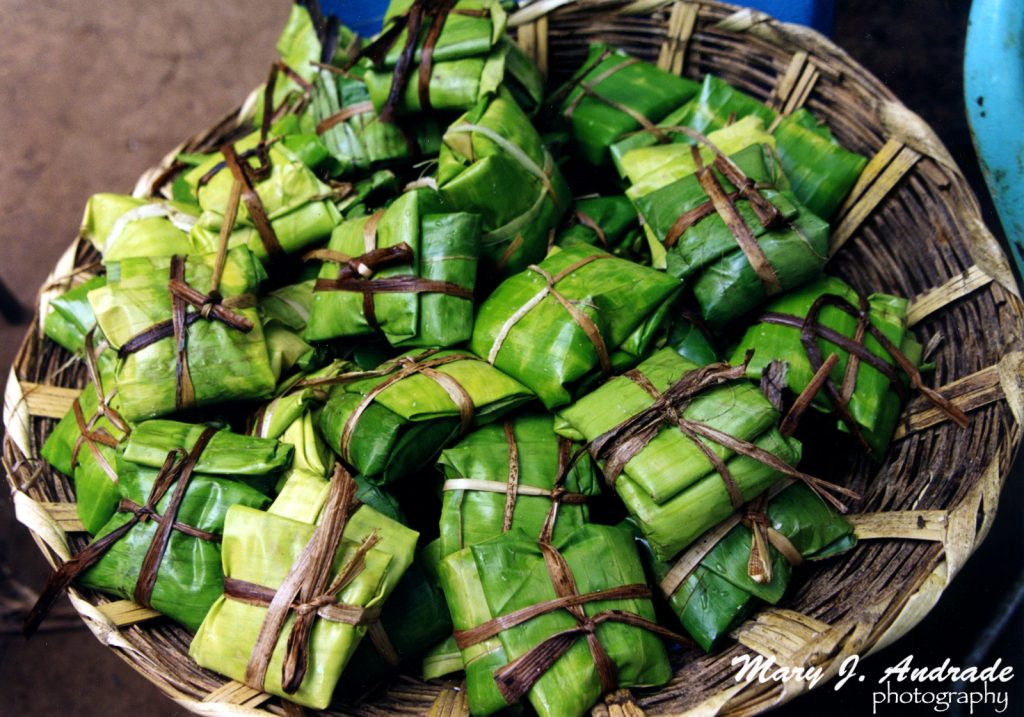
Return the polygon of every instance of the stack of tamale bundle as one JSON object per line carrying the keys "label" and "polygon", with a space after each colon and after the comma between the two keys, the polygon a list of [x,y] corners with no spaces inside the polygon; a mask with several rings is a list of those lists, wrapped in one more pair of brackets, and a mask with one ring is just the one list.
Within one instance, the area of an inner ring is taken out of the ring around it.
{"label": "stack of tamale bundle", "polygon": [[512,100],[500,95],[492,99],[484,99],[452,124],[444,134],[436,178],[438,190],[446,203],[461,210],[481,214],[481,253],[488,271],[504,276],[515,273],[543,257],[559,221],[571,202],[569,190],[560,170],[527,116]]}
{"label": "stack of tamale bundle", "polygon": [[527,388],[472,354],[460,351],[431,350],[409,352],[369,373],[369,377],[336,387],[321,412],[319,424],[322,435],[341,458],[364,475],[380,483],[388,483],[411,474],[431,461],[444,446],[473,427],[490,422],[534,397]]}
{"label": "stack of tamale bundle", "polygon": [[334,232],[327,249],[310,253],[310,257],[324,261],[319,280],[315,283],[312,310],[305,336],[310,340],[358,336],[382,331],[390,343],[397,346],[446,346],[462,343],[472,334],[473,294],[479,250],[479,218],[473,214],[445,211],[436,192],[425,188],[406,192],[390,206],[368,217],[343,222]]}
{"label": "stack of tamale bundle", "polygon": [[792,468],[800,460],[800,442],[781,435],[777,428],[779,413],[745,376],[746,367],[718,363],[699,368],[670,349],[663,349],[633,370],[611,380],[558,414],[557,430],[561,435],[588,442],[590,450],[658,558],[670,559],[705,531],[786,476],[809,481],[817,487],[820,482]]}
{"label": "stack of tamale bundle", "polygon": [[680,288],[678,282],[668,275],[611,255],[584,243],[551,253],[544,261],[504,281],[487,299],[478,311],[470,346],[476,354],[533,390],[549,410],[568,403],[580,388],[602,374],[606,376],[635,364],[648,350]]}
{"label": "stack of tamale bundle", "polygon": [[[710,651],[721,638],[755,609],[760,600],[774,605],[781,599],[790,581],[792,570],[805,560],[821,560],[852,548],[855,542],[851,526],[803,484],[797,484],[787,488],[763,505],[758,501],[710,531],[693,550],[686,551],[672,563],[660,560],[650,551],[645,556],[662,592],[685,629],[705,651]],[[641,541],[642,551],[647,544]]]}
{"label": "stack of tamale bundle", "polygon": [[[835,414],[841,429],[852,434],[866,450],[879,459],[884,455],[897,423],[908,381],[956,421],[964,424],[967,417],[940,395],[924,386],[917,368],[921,359],[921,347],[907,328],[906,299],[876,292],[865,298],[838,278],[826,277],[778,298],[766,306],[756,323],[747,330],[734,351],[733,360],[750,350],[755,351],[747,367],[749,377],[759,379],[770,361],[783,361],[786,366],[785,381],[794,394],[803,394],[811,387],[811,405],[818,410]],[[830,354],[839,358],[823,382],[817,375]]]}

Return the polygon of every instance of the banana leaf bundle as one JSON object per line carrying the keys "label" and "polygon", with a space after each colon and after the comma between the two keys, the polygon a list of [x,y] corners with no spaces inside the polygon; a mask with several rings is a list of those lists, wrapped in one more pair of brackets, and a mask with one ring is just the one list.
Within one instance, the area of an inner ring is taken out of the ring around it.
{"label": "banana leaf bundle", "polygon": [[781,117],[772,109],[713,75],[706,75],[699,92],[692,100],[665,118],[656,131],[648,131],[625,138],[614,145],[611,150],[621,174],[625,174],[629,155],[641,148],[667,142],[693,143],[693,139],[673,128],[686,127],[706,135],[745,118],[756,117],[772,132],[783,168],[799,201],[820,217],[830,218],[853,186],[867,162],[866,158],[843,148],[835,139],[828,128],[804,108]]}
{"label": "banana leaf bundle", "polygon": [[622,258],[637,260],[644,254],[644,239],[636,211],[626,196],[582,197],[574,202],[571,213],[573,224],[560,232],[555,242],[558,247],[566,248],[578,244],[597,246]]}
{"label": "banana leaf bundle", "polygon": [[383,166],[437,155],[441,143],[442,129],[435,117],[425,116],[407,126],[383,122],[374,107],[364,78],[365,68],[357,64],[345,75],[326,70],[319,71],[312,85],[310,113],[316,124],[315,129],[326,149],[338,164],[337,175],[345,176]]}
{"label": "banana leaf bundle", "polygon": [[49,301],[49,309],[43,324],[44,335],[71,353],[81,356],[86,354],[87,338],[92,332],[96,350],[92,352],[100,375],[104,377],[112,376],[115,367],[116,355],[105,342],[96,337],[94,331],[97,327],[96,316],[88,300],[88,294],[93,290],[106,286],[106,276],[100,275],[91,278]]}
{"label": "banana leaf bundle", "polygon": [[[317,526],[242,506],[229,510],[225,525],[223,545],[224,594],[217,599],[192,641],[189,654],[203,667],[298,704],[317,709],[326,708],[340,676],[377,613],[413,560],[417,533],[365,506],[354,508],[355,484],[339,466],[332,480],[323,519]],[[315,610],[303,610],[304,605],[322,606]]]}
{"label": "banana leaf bundle", "polygon": [[228,145],[186,174],[184,178],[196,197],[202,212],[192,232],[193,239],[201,246],[215,247],[225,221],[229,224],[229,246],[246,246],[263,262],[299,251],[326,238],[341,220],[341,215],[331,199],[334,193],[331,187],[324,183],[282,142],[267,142],[260,132],[255,132],[232,145]]}
{"label": "banana leaf bundle", "polygon": [[479,217],[473,214],[446,211],[435,191],[425,188],[406,192],[389,207],[369,217],[343,222],[333,233],[327,249],[310,254],[324,261],[314,288],[311,313],[305,335],[309,341],[383,333],[393,346],[449,346],[469,339],[473,321],[473,295],[479,251]]}
{"label": "banana leaf bundle", "polygon": [[658,331],[681,287],[672,276],[613,256],[586,244],[552,252],[543,262],[504,281],[479,308],[470,345],[472,351],[533,390],[549,410],[568,403],[579,390],[598,376],[635,364],[644,355]]}
{"label": "banana leaf bundle", "polygon": [[699,319],[686,309],[677,309],[674,316],[669,319],[665,345],[674,349],[681,357],[699,366],[710,364],[719,360],[719,354],[712,341],[708,336],[709,332]]}
{"label": "banana leaf bundle", "polygon": [[116,394],[108,396],[103,389],[104,383],[114,383],[99,377],[99,383],[90,382],[75,400],[72,408],[57,424],[47,437],[41,450],[42,458],[57,470],[74,479],[76,510],[83,525],[90,534],[96,534],[107,522],[115,512],[120,498],[116,468],[116,447],[130,429],[118,411],[119,401]]}
{"label": "banana leaf bundle", "polygon": [[228,508],[235,504],[261,509],[271,502],[264,492],[291,460],[292,449],[275,441],[244,436],[210,426],[166,421],[138,423],[117,447],[115,467],[121,499],[116,511],[90,544],[54,573],[26,622],[27,634],[33,631],[57,598],[72,582],[135,601],[195,630],[222,589],[220,541]]}
{"label": "banana leaf bundle", "polygon": [[464,670],[465,666],[461,653],[454,636],[450,635],[432,647],[423,657],[421,671],[422,679],[427,680],[438,679]]}
{"label": "banana leaf bundle", "polygon": [[478,544],[513,529],[519,529],[531,536],[539,536],[549,520],[553,522],[554,539],[559,540],[589,520],[586,499],[601,492],[594,466],[587,456],[570,465],[573,443],[554,434],[551,416],[528,411],[478,429],[441,453],[438,463],[445,477],[440,542],[441,555],[446,556],[465,547]]}
{"label": "banana leaf bundle", "polygon": [[686,553],[673,564],[658,560],[641,541],[641,552],[685,629],[705,651],[711,651],[719,640],[751,613],[761,600],[774,605],[784,594],[790,582],[793,569],[805,560],[819,560],[845,552],[856,544],[852,526],[803,484],[794,484],[768,500],[766,507],[758,503],[709,532],[709,545]]}
{"label": "banana leaf bundle", "polygon": [[[466,686],[471,713],[485,717],[527,697],[540,717],[581,717],[601,696],[619,687],[661,685],[672,675],[660,636],[667,633],[654,623],[654,612],[641,564],[630,533],[624,528],[587,524],[554,543],[541,543],[517,529],[445,557],[440,566],[441,583],[449,606],[466,668]],[[575,594],[584,597],[577,607],[565,609],[555,599]],[[597,624],[593,639],[585,638],[579,626],[589,618]],[[549,611],[524,616],[523,612],[546,602],[554,603]],[[609,662],[615,667],[607,672],[597,665]]]}
{"label": "banana leaf bundle", "polygon": [[710,329],[718,331],[763,303],[766,299],[818,277],[827,259],[828,225],[800,204],[786,186],[778,160],[768,146],[754,144],[728,157],[716,152],[713,164],[706,164],[695,154],[698,172],[634,200],[647,229],[656,267],[662,259],[669,273],[683,280],[700,306],[701,317]]}
{"label": "banana leaf bundle", "polygon": [[[910,376],[920,385],[917,367],[921,359],[922,350],[907,326],[907,300],[878,292],[865,297],[836,277],[824,278],[786,294],[768,305],[757,322],[747,330],[734,352],[734,357],[756,346],[753,359],[748,365],[748,376],[759,379],[767,365],[775,359],[787,364],[786,383],[795,394],[802,394],[810,388],[814,391],[811,407],[836,417],[839,428],[852,434],[870,454],[880,459],[884,454],[896,427]],[[823,385],[811,386],[815,374],[831,353],[839,357]],[[937,394],[927,389],[920,389],[942,410],[953,408]],[[803,339],[802,330],[807,321],[814,330],[810,340]]]}
{"label": "banana leaf bundle", "polygon": [[102,193],[91,196],[87,203],[80,232],[81,236],[91,242],[103,255],[105,263],[133,257],[164,256],[194,253],[207,250],[189,234],[198,220],[198,210],[189,204],[178,201],[142,199],[126,195]]}
{"label": "banana leaf bundle", "polygon": [[109,264],[107,285],[89,292],[89,300],[105,338],[120,355],[116,375],[122,415],[129,423],[183,409],[226,401],[267,397],[273,392],[276,380],[253,295],[266,273],[246,247],[228,250],[221,263],[216,255],[158,258],[135,258]]}
{"label": "banana leaf bundle", "polygon": [[626,134],[642,128],[651,128],[666,115],[696,94],[698,86],[694,81],[675,75],[604,44],[591,44],[585,64],[555,96],[561,100],[560,111],[571,127],[572,147],[577,155],[595,165],[607,164],[609,157],[608,147]]}
{"label": "banana leaf bundle", "polygon": [[374,65],[365,77],[372,103],[384,122],[392,122],[395,114],[470,109],[479,101],[503,88],[531,115],[539,105],[543,92],[543,80],[538,70],[514,43],[505,36],[507,17],[499,0],[457,0],[451,3],[438,3],[425,0],[391,0],[385,15],[385,30],[374,42],[362,50],[359,56],[371,59]]}
{"label": "banana leaf bundle", "polygon": [[830,492],[849,493],[792,469],[801,456],[800,442],[782,435],[777,428],[779,412],[745,376],[745,365],[713,364],[700,368],[666,347],[628,373],[611,380],[558,414],[556,431],[574,440],[584,440],[659,560],[669,560],[710,528],[786,476],[811,482],[823,495],[841,505]]}
{"label": "banana leaf bundle", "polygon": [[571,203],[571,194],[562,174],[529,119],[513,101],[501,96],[480,103],[453,123],[445,133],[439,159],[436,181],[441,197],[449,206],[481,215],[481,252],[484,270],[505,276],[519,272],[531,263],[542,259],[561,218]]}
{"label": "banana leaf bundle", "polygon": [[310,316],[315,280],[310,279],[298,283],[282,286],[261,296],[258,304],[271,363],[272,371],[276,376],[287,376],[294,368],[303,373],[312,370],[322,357],[322,352],[305,341],[303,337]]}
{"label": "banana leaf bundle", "polygon": [[382,365],[363,379],[335,387],[319,416],[320,433],[341,458],[375,483],[385,484],[411,474],[434,459],[442,448],[472,427],[486,424],[533,398],[529,389],[467,351],[411,351]]}

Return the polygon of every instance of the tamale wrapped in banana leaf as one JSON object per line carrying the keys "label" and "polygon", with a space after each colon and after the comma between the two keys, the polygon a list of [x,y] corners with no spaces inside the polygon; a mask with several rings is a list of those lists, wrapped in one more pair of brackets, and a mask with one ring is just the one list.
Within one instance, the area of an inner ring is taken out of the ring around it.
{"label": "tamale wrapped in banana leaf", "polygon": [[[228,511],[223,542],[224,595],[217,599],[192,642],[189,654],[203,667],[298,704],[317,709],[326,708],[342,672],[379,609],[413,561],[417,533],[365,506],[354,508],[355,484],[339,466],[333,477],[323,519],[318,526],[241,506]],[[315,610],[302,609],[306,605],[323,606]]]}
{"label": "tamale wrapped in banana leaf", "polygon": [[[634,200],[695,173],[698,167],[692,153],[691,144],[677,142],[636,149],[626,154],[622,161],[625,176],[631,183],[625,194]],[[775,138],[767,132],[763,121],[754,115],[707,134],[708,142],[723,154],[731,155],[751,145],[761,144],[775,148]],[[712,163],[715,153],[709,146],[698,145],[704,164]]]}
{"label": "tamale wrapped in banana leaf", "polygon": [[49,301],[49,310],[44,321],[44,335],[71,353],[81,356],[85,355],[87,338],[93,331],[94,356],[100,376],[112,376],[116,359],[116,355],[101,337],[94,332],[97,326],[95,314],[88,300],[88,293],[106,285],[106,277],[102,275],[90,278]]}
{"label": "tamale wrapped in banana leaf", "polygon": [[116,446],[127,433],[129,427],[118,412],[119,402],[116,394],[108,396],[102,388],[106,381],[100,376],[100,384],[90,382],[76,399],[72,408],[57,424],[48,436],[41,450],[41,456],[58,471],[74,479],[76,512],[89,534],[95,534],[104,526],[114,513],[120,498],[116,468]]}
{"label": "tamale wrapped in banana leaf", "polygon": [[677,309],[669,320],[665,345],[674,349],[678,354],[692,363],[701,366],[716,362],[720,358],[717,350],[708,335],[708,331],[698,319],[687,310],[681,310]]}
{"label": "tamale wrapped in banana leaf", "polygon": [[714,162],[704,165],[697,154],[698,172],[634,200],[647,229],[656,267],[663,256],[669,274],[681,278],[697,302],[703,320],[713,330],[720,330],[775,295],[818,277],[827,259],[828,225],[800,204],[788,189],[777,158],[767,145],[753,145],[727,157],[716,152]]}
{"label": "tamale wrapped in banana leaf", "polygon": [[639,148],[667,142],[693,143],[692,138],[672,128],[687,127],[705,135],[724,128],[738,120],[753,117],[759,118],[775,137],[777,150],[784,170],[799,201],[820,217],[830,218],[853,186],[867,162],[866,158],[845,149],[835,140],[828,128],[803,107],[788,115],[780,116],[772,109],[712,75],[706,75],[699,93],[685,105],[664,119],[658,131],[647,131],[624,138],[614,145],[611,151],[622,174],[626,174],[626,157]]}
{"label": "tamale wrapped in banana leaf", "polygon": [[387,208],[369,217],[345,221],[334,231],[327,249],[310,255],[324,261],[314,289],[311,313],[305,336],[309,341],[365,335],[382,331],[390,343],[397,346],[447,346],[463,342],[471,336],[473,320],[473,295],[479,251],[480,220],[476,214],[446,211],[434,189],[425,188],[408,191]]}
{"label": "tamale wrapped in banana leaf", "polygon": [[811,482],[825,490],[843,491],[790,468],[798,462],[801,450],[800,442],[781,435],[777,427],[779,413],[745,376],[745,365],[713,364],[700,368],[666,347],[625,375],[612,379],[558,414],[556,431],[572,439],[585,441],[659,560],[669,560],[709,528],[727,518],[735,510],[786,476]]}
{"label": "tamale wrapped in banana leaf", "polygon": [[635,364],[646,352],[680,290],[679,281],[663,273],[613,256],[596,247],[579,245],[553,252],[541,263],[505,280],[479,308],[470,345],[471,350],[534,391],[549,410],[568,403],[579,390],[595,377]]}
{"label": "tamale wrapped in banana leaf", "polygon": [[575,154],[595,165],[607,164],[609,158],[608,147],[628,133],[647,127],[652,127],[670,112],[684,103],[697,93],[698,86],[694,81],[670,73],[604,44],[591,44],[585,64],[556,95],[561,101],[560,111],[571,127],[572,146]]}
{"label": "tamale wrapped in banana leaf", "polygon": [[198,218],[198,210],[189,204],[170,200],[148,200],[125,195],[103,193],[94,195],[88,200],[80,232],[82,237],[90,241],[103,255],[105,263],[132,257],[163,256],[194,253],[205,249],[189,235]]}
{"label": "tamale wrapped in banana leaf", "polygon": [[743,513],[715,528],[709,534],[710,548],[691,555],[687,552],[676,564],[660,561],[642,546],[641,551],[684,628],[706,651],[710,651],[721,638],[737,625],[762,601],[775,604],[786,591],[794,568],[804,560],[818,560],[836,555],[853,547],[855,540],[851,525],[801,483],[785,489],[768,501],[766,508],[758,502]]}
{"label": "tamale wrapped in banana leaf", "polygon": [[445,133],[439,159],[436,181],[441,197],[450,207],[481,215],[482,274],[493,272],[501,276],[511,275],[542,259],[561,218],[571,203],[571,194],[561,172],[529,119],[513,101],[500,96],[482,102],[454,122]]}
{"label": "tamale wrapped in banana leaf", "polygon": [[262,296],[258,302],[273,373],[278,376],[286,376],[294,370],[307,371],[320,362],[323,352],[302,339],[310,315],[315,279],[305,281],[280,287]]}
{"label": "tamale wrapped in banana leaf", "polygon": [[569,466],[574,444],[554,434],[551,416],[528,411],[478,429],[441,453],[438,463],[445,477],[443,505],[440,523],[440,552],[444,556],[517,528],[529,535],[538,536],[549,520],[553,521],[553,535],[557,541],[588,521],[587,498],[600,493],[599,478],[588,455]]}
{"label": "tamale wrapped in banana leaf", "polygon": [[378,483],[388,483],[413,473],[433,460],[442,448],[473,427],[486,424],[533,398],[529,389],[468,352],[427,350],[409,352],[384,364],[367,378],[335,387],[319,418],[319,429],[328,444],[363,475]]}
{"label": "tamale wrapped in banana leaf", "polygon": [[645,253],[645,242],[636,211],[626,196],[614,196],[581,198],[575,201],[571,211],[572,225],[560,233],[555,242],[558,247],[566,248],[578,244],[585,244],[600,247],[620,257],[637,260]]}
{"label": "tamale wrapped in banana leaf", "polygon": [[185,178],[203,211],[192,231],[192,237],[201,246],[216,247],[216,241],[227,216],[231,213],[230,246],[246,246],[264,263],[281,255],[294,253],[326,238],[341,220],[341,215],[331,200],[332,188],[323,182],[282,142],[270,143],[256,132],[225,148],[186,174]]}
{"label": "tamale wrapped in banana leaf", "polygon": [[[883,457],[897,423],[907,382],[905,369],[878,339],[877,331],[905,357],[910,366],[916,367],[921,360],[921,347],[907,327],[907,300],[878,292],[864,298],[842,280],[832,277],[824,278],[779,297],[768,305],[757,322],[748,329],[733,353],[733,359],[752,348],[756,349],[748,367],[748,376],[758,379],[771,360],[786,362],[786,383],[798,395],[807,389],[825,357],[835,353],[838,358],[826,386],[815,393],[811,407],[838,416],[839,427],[854,434],[876,458]],[[808,316],[816,328],[810,355],[802,337],[802,327]],[[859,319],[860,311],[873,329]],[[827,340],[822,334],[838,339],[839,343]],[[851,348],[856,352],[851,360]]]}
{"label": "tamale wrapped in banana leaf", "polygon": [[453,636],[449,634],[447,638],[433,646],[423,657],[421,671],[423,680],[432,680],[447,676],[454,673],[463,671],[465,666],[463,661],[462,654]]}
{"label": "tamale wrapped in banana leaf", "polygon": [[108,266],[108,285],[89,292],[89,300],[105,338],[121,357],[115,374],[122,414],[129,423],[194,406],[208,405],[232,399],[257,399],[269,396],[277,383],[253,295],[265,274],[261,265],[244,246],[227,251],[218,277],[218,255],[126,259]]}
{"label": "tamale wrapped in banana leaf", "polygon": [[365,77],[372,103],[386,123],[396,114],[469,109],[483,98],[503,88],[528,112],[532,113],[539,105],[543,92],[543,80],[538,70],[516,45],[505,36],[507,18],[499,0],[463,0],[441,5],[423,0],[392,0],[385,15],[385,31],[360,54],[373,60],[373,68]]}
{"label": "tamale wrapped in banana leaf", "polygon": [[[648,586],[630,532],[624,528],[586,524],[554,544],[538,542],[518,529],[447,556],[441,563],[440,576],[466,666],[466,686],[471,713],[485,717],[525,697],[541,717],[581,717],[603,695],[619,687],[662,685],[672,675],[660,636],[667,632],[657,626]],[[550,611],[525,617],[523,611],[549,601],[553,603]],[[580,627],[589,620],[597,624],[594,641],[586,640]],[[556,599],[578,594],[578,607],[564,609]],[[606,672],[597,665],[610,662],[614,667]],[[556,591],[555,580],[563,585]],[[494,621],[503,616],[503,624]]]}
{"label": "tamale wrapped in banana leaf", "polygon": [[315,130],[329,153],[338,163],[337,175],[344,176],[378,167],[437,155],[441,142],[442,128],[434,117],[426,116],[406,125],[383,122],[374,108],[364,78],[365,68],[357,64],[345,75],[321,69],[313,81],[310,110],[312,118],[316,123]]}

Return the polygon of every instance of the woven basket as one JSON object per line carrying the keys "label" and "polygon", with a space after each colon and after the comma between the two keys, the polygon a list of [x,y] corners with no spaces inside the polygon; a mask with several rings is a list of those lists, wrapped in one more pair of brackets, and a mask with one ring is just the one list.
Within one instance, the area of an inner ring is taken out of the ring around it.
{"label": "woven basket", "polygon": [[[845,556],[805,570],[778,607],[764,610],[734,632],[735,642],[718,653],[676,665],[674,679],[661,690],[610,695],[594,715],[753,714],[785,702],[807,688],[804,682],[737,684],[732,657],[758,652],[788,666],[819,665],[831,677],[846,656],[876,651],[905,633],[927,613],[991,527],[1002,485],[1020,441],[1024,406],[1024,310],[1003,252],[981,220],[977,202],[956,165],[931,129],[838,47],[807,28],[777,23],[763,14],[709,2],[540,0],[512,16],[519,43],[557,83],[583,62],[588,41],[608,41],[671,71],[698,78],[709,71],[786,113],[804,105],[827,122],[843,145],[872,158],[834,225],[831,270],[862,291],[882,290],[911,297],[910,320],[937,365],[932,384],[972,415],[969,429],[958,429],[925,402],[910,402],[887,461],[881,468],[851,457],[849,485],[864,496],[852,521],[864,542]],[[37,320],[22,344],[5,391],[3,457],[19,520],[28,526],[48,560],[55,565],[85,544],[70,483],[38,459],[39,446],[86,381],[85,368],[43,337]],[[72,589],[70,599],[96,637],[186,709],[208,715],[282,714],[281,701],[199,668],[187,655],[190,634],[137,604]],[[455,683],[425,683],[402,676],[372,699],[327,713],[468,715],[463,694]],[[177,151],[209,151],[238,134],[250,115],[250,102],[211,130],[185,143],[138,183],[137,195],[157,192],[178,169],[172,161]],[[40,295],[38,314],[45,317],[49,298],[91,275],[99,257],[80,239],[64,254]]]}

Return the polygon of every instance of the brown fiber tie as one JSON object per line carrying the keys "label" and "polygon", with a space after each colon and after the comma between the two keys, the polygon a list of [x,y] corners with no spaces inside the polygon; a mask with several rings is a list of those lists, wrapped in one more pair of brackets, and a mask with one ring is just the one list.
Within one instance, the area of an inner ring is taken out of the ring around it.
{"label": "brown fiber tie", "polygon": [[347,420],[342,430],[339,451],[343,459],[350,462],[350,444],[357,425],[362,415],[372,402],[385,390],[396,383],[415,374],[421,374],[437,383],[447,394],[459,410],[460,422],[460,433],[465,434],[471,426],[475,410],[473,399],[462,385],[454,377],[435,369],[450,363],[467,360],[480,360],[474,356],[465,354],[451,354],[434,358],[429,358],[438,350],[432,349],[423,352],[415,357],[402,356],[382,368],[386,378],[367,392]]}
{"label": "brown fiber tie", "polygon": [[517,703],[551,666],[581,638],[585,638],[592,656],[603,693],[611,692],[617,685],[616,666],[596,635],[597,627],[606,622],[616,622],[640,628],[680,644],[691,645],[692,641],[634,613],[619,609],[605,610],[588,617],[582,606],[596,601],[647,599],[651,598],[651,588],[645,584],[626,585],[584,594],[579,593],[570,567],[559,551],[549,543],[540,541],[539,545],[557,597],[490,620],[475,627],[453,633],[455,640],[461,650],[497,636],[502,632],[542,615],[559,610],[567,610],[577,624],[552,635],[519,657],[494,672],[497,687],[508,704]]}
{"label": "brown fiber tie", "polygon": [[[866,450],[868,445],[859,426],[849,410],[849,403],[856,386],[856,378],[861,362],[881,372],[890,381],[890,386],[904,398],[905,391],[897,369],[902,370],[910,380],[910,385],[959,426],[966,427],[970,419],[963,411],[940,393],[926,386],[918,369],[880,329],[870,322],[870,307],[866,298],[859,295],[859,308],[839,295],[825,294],[817,298],[804,318],[769,311],[758,318],[760,322],[799,328],[801,343],[817,379],[812,381],[794,404],[783,425],[790,434],[794,431],[804,409],[818,391],[824,389],[841,420]],[[827,362],[818,343],[819,338],[847,351],[849,358],[841,387],[837,386],[826,367]],[[820,323],[820,312],[827,307],[833,307],[857,319],[854,338],[848,337]],[[870,334],[895,362],[894,366],[868,350],[864,342],[866,334]]]}
{"label": "brown fiber tie", "polygon": [[78,397],[72,402],[72,409],[79,432],[71,452],[71,461],[72,471],[78,463],[80,451],[83,445],[87,447],[99,466],[113,483],[118,483],[118,475],[97,445],[101,444],[110,448],[117,448],[118,440],[103,427],[97,429],[96,425],[104,417],[125,436],[130,433],[130,427],[117,411],[111,407],[110,403],[117,390],[108,398],[105,394],[102,378],[98,369],[94,341],[95,327],[86,334],[83,357],[97,398],[97,412],[87,420]]}
{"label": "brown fiber tie", "polygon": [[[25,619],[22,632],[28,637],[32,635],[57,600],[77,577],[97,563],[109,549],[139,523],[150,519],[157,523],[157,528],[141,564],[134,592],[134,601],[141,605],[149,606],[159,567],[170,541],[171,532],[182,525],[177,520],[177,515],[200,456],[217,430],[209,426],[200,435],[193,447],[187,454],[181,449],[170,451],[156,478],[144,506],[139,507],[129,501],[122,501],[117,510],[132,513],[128,521],[113,531],[92,542],[63,564],[51,575],[37,601]],[[174,491],[163,515],[156,513],[156,507],[173,485]],[[205,539],[214,539],[211,534],[189,527],[188,534]]]}
{"label": "brown fiber tie", "polygon": [[722,479],[734,508],[738,509],[744,502],[741,490],[725,464],[701,439],[716,443],[736,453],[753,459],[784,475],[803,482],[817,495],[842,513],[847,508],[835,494],[854,499],[860,498],[853,491],[797,470],[766,450],[701,422],[685,418],[682,414],[695,397],[714,387],[732,381],[745,379],[749,353],[745,362],[735,367],[723,362],[713,363],[688,373],[661,393],[637,370],[630,371],[625,375],[654,398],[653,404],[589,442],[589,449],[595,460],[604,461],[604,473],[610,485],[614,485],[627,463],[650,443],[665,424],[676,427],[702,451]]}
{"label": "brown fiber tie", "polygon": [[502,326],[495,338],[489,351],[487,361],[493,366],[505,341],[516,324],[547,297],[552,295],[566,310],[572,319],[583,331],[594,348],[603,374],[608,376],[614,373],[608,349],[598,326],[591,318],[556,289],[557,284],[572,273],[596,260],[614,258],[607,254],[596,254],[584,258],[570,265],[553,276],[538,265],[530,265],[528,269],[542,277],[546,285],[528,301],[519,308]]}
{"label": "brown fiber tie", "polygon": [[308,669],[311,630],[317,618],[358,626],[365,626],[377,619],[379,613],[376,609],[336,604],[339,595],[363,570],[367,553],[380,541],[375,532],[364,540],[346,564],[331,578],[333,562],[342,540],[346,525],[356,505],[355,496],[357,486],[345,468],[339,462],[335,467],[322,520],[277,590],[225,577],[225,594],[228,598],[268,607],[246,668],[245,683],[255,689],[263,692],[270,661],[290,615],[296,616],[289,630],[281,680],[283,691],[290,695],[299,689]]}

